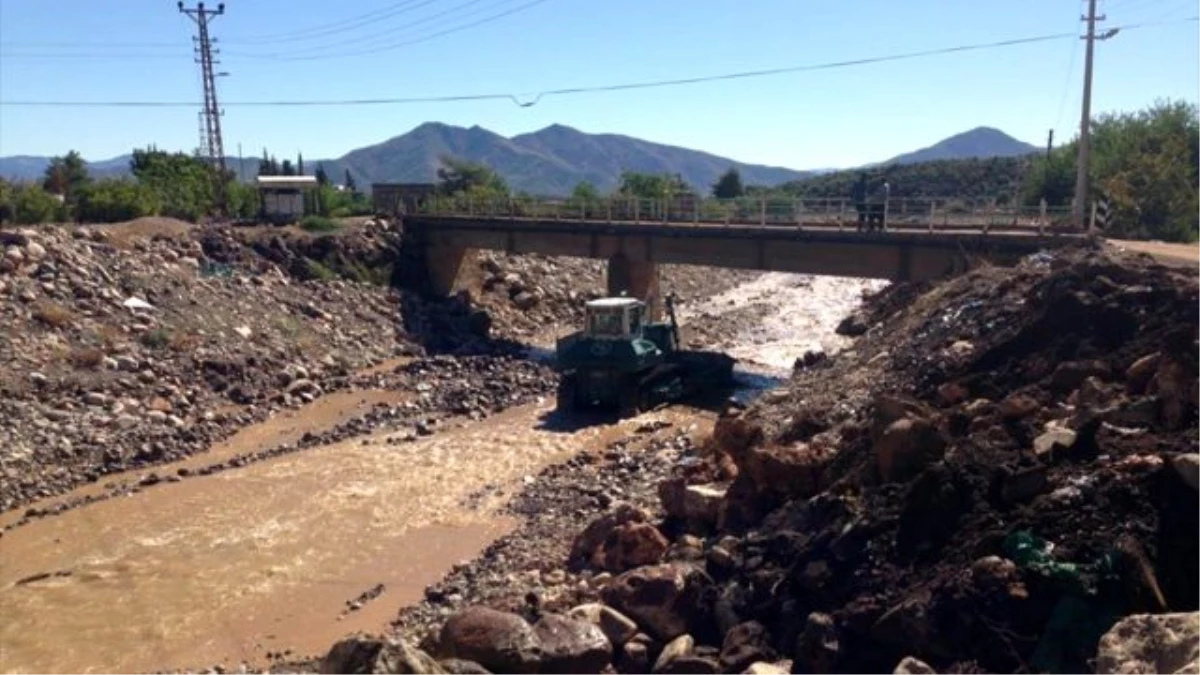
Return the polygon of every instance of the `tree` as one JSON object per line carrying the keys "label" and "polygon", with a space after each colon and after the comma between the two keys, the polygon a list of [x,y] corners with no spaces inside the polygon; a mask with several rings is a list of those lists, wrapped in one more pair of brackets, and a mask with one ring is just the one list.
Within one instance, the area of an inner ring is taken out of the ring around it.
{"label": "tree", "polygon": [[357,193],[357,188],[356,183],[348,167],[345,171],[345,186],[348,191],[352,193]]}
{"label": "tree", "polygon": [[157,197],[153,190],[145,184],[126,179],[109,178],[98,181],[86,187],[80,195],[77,216],[80,221],[107,223],[127,221],[157,213],[158,209]]}
{"label": "tree", "polygon": [[272,168],[272,164],[266,148],[263,148],[263,157],[259,160],[258,175],[265,176],[274,175]]}
{"label": "tree", "polygon": [[[1102,115],[1092,122],[1092,159],[1089,176],[1094,191],[1088,197],[1090,203],[1104,193],[1108,196],[1113,217],[1107,233],[1111,236],[1186,241],[1195,240],[1200,229],[1200,200],[1197,188],[1200,178],[1200,113],[1195,105],[1184,102],[1160,101],[1137,112]],[[1036,204],[1044,195],[1051,206],[1068,206],[1073,198],[1077,163],[1077,140],[1054,151],[1049,159],[1040,158],[1026,176],[1022,189],[1023,201],[1029,205]]]}
{"label": "tree", "polygon": [[304,167],[304,163],[302,153],[298,153],[296,175],[305,175]]}
{"label": "tree", "polygon": [[168,153],[152,149],[134,150],[131,165],[132,172],[139,182],[152,190],[157,199],[161,214],[194,221],[212,212],[215,206],[212,168],[201,159],[182,153]]}
{"label": "tree", "polygon": [[596,187],[590,181],[580,181],[574,188],[572,192],[571,199],[577,202],[589,203],[599,200],[600,194]]}
{"label": "tree", "polygon": [[623,196],[636,197],[642,199],[660,199],[669,198],[692,194],[692,190],[686,183],[679,174],[655,174],[626,171],[621,174],[618,192]]}
{"label": "tree", "polygon": [[740,174],[735,168],[732,167],[724,173],[712,187],[712,195],[719,199],[731,199],[743,196],[745,192]]}
{"label": "tree", "polygon": [[281,175],[286,176],[291,176],[296,175],[295,170],[292,163],[290,159],[285,158],[282,163],[281,170]]}
{"label": "tree", "polygon": [[450,196],[463,194],[496,195],[507,195],[509,191],[506,183],[494,170],[485,165],[447,156],[440,157],[442,166],[437,169],[438,189],[442,194]]}
{"label": "tree", "polygon": [[51,222],[61,220],[63,215],[62,205],[55,196],[36,184],[17,185],[13,188],[12,201],[13,218],[19,224],[35,224]]}
{"label": "tree", "polygon": [[52,194],[61,196],[69,207],[74,207],[82,190],[90,180],[85,162],[77,151],[71,150],[65,157],[53,157],[45,171],[43,183],[43,189]]}
{"label": "tree", "polygon": [[322,164],[318,163],[315,173],[318,185],[323,186],[327,185],[329,181],[327,174]]}

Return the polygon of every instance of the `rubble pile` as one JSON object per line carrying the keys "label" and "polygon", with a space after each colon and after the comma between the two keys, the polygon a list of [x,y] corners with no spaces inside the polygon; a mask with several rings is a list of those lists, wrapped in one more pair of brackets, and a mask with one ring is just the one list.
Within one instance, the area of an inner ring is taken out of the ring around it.
{"label": "rubble pile", "polygon": [[[7,230],[0,233],[0,321],[7,327],[0,339],[0,359],[8,365],[0,374],[0,510],[9,510],[116,472],[150,467],[197,453],[242,427],[336,390],[371,385],[352,374],[390,358],[419,356],[433,340],[470,345],[476,355],[512,351],[479,337],[480,313],[449,301],[433,302],[368,282],[387,275],[397,236],[385,227],[360,228],[339,236],[314,237],[305,233],[271,229],[199,228],[147,218],[124,226]],[[549,371],[508,359],[492,362],[476,359],[453,365],[438,361],[428,372],[402,372],[390,379],[390,388],[411,389],[419,379],[434,388],[425,408],[483,415],[548,389]]]}
{"label": "rubble pile", "polygon": [[[1032,256],[1013,268],[982,268],[930,288],[892,287],[868,299],[854,346],[826,359],[799,365],[790,383],[748,406],[727,408],[703,447],[670,457],[670,476],[616,476],[580,457],[558,472],[590,468],[601,483],[574,502],[589,519],[571,542],[548,547],[532,529],[502,543],[429,590],[427,602],[406,615],[429,629],[423,641],[410,620],[391,639],[349,638],[331,650],[321,668],[375,672],[1017,672],[1142,672],[1195,668],[1199,603],[1197,535],[1198,288],[1195,274],[1092,248]],[[616,487],[642,495],[640,503],[602,496]],[[547,473],[526,488],[524,496],[556,484]],[[524,525],[560,516],[544,505]],[[645,503],[646,488],[656,483],[660,505]],[[537,575],[514,573],[537,560]]]}
{"label": "rubble pile", "polygon": [[923,292],[893,286],[869,300],[863,313],[868,327],[853,349],[798,372],[788,387],[717,423],[707,467],[679,472],[676,481],[726,492],[715,518],[698,524],[676,506],[668,525],[710,532],[707,571],[729,605],[714,604],[708,617],[723,636],[731,627],[719,607],[767,627],[773,649],[792,657],[798,672],[890,670],[908,656],[949,672],[1086,671],[1102,634],[1122,615],[1197,610],[1197,492],[1180,466],[1194,466],[1197,448],[1197,282],[1194,274],[1169,270],[1143,258],[1117,258],[1097,249],[1033,256],[1014,269],[984,268]]}

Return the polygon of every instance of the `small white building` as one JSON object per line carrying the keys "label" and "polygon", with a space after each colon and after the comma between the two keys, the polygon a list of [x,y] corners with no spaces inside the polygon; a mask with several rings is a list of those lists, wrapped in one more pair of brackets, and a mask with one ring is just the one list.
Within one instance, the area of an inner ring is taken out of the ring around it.
{"label": "small white building", "polygon": [[259,175],[256,180],[261,202],[261,212],[264,219],[270,222],[292,222],[300,220],[305,214],[305,194],[317,188],[318,184],[316,177],[303,175],[293,176],[265,176]]}

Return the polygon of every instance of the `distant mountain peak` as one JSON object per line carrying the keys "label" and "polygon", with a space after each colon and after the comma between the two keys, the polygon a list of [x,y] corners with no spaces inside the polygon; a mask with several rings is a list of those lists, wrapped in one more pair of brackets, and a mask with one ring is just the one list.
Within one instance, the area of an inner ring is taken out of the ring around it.
{"label": "distant mountain peak", "polygon": [[951,136],[925,148],[897,156],[880,164],[908,164],[938,160],[1021,156],[1038,151],[1038,147],[1019,140],[996,128],[987,126],[980,126]]}

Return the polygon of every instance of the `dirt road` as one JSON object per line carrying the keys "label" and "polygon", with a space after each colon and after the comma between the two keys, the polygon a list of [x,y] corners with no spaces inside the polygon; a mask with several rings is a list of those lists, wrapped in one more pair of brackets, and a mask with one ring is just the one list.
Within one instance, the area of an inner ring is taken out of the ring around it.
{"label": "dirt road", "polygon": [[1109,240],[1110,245],[1118,249],[1146,253],[1153,256],[1163,263],[1197,268],[1200,264],[1200,247],[1195,243],[1188,244],[1182,243],[1170,243],[1154,241]]}

